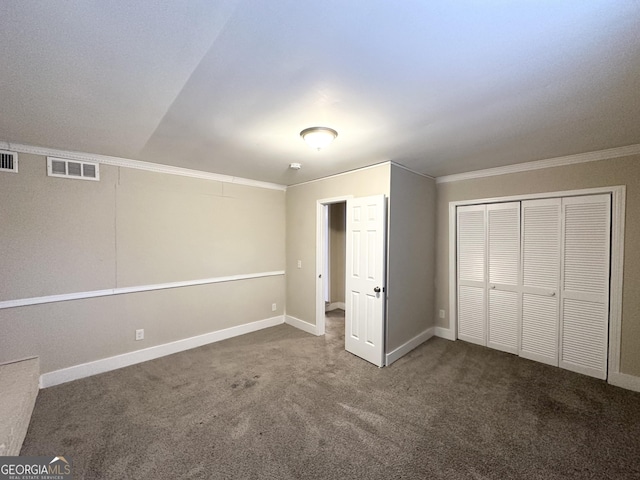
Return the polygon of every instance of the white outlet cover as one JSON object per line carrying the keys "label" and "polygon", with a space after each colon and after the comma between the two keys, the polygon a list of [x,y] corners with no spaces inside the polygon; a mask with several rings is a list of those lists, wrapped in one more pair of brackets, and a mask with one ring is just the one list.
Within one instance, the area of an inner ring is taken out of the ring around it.
{"label": "white outlet cover", "polygon": [[144,338],[144,329],[137,329],[135,332],[135,339],[138,340],[143,340]]}
{"label": "white outlet cover", "polygon": [[439,309],[439,318],[444,319],[446,314],[445,310],[441,309],[440,311]]}

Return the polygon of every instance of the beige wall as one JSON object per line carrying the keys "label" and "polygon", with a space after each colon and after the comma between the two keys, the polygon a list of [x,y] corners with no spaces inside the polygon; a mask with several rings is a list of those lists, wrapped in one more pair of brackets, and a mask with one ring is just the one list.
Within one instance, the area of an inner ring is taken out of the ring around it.
{"label": "beige wall", "polygon": [[177,281],[284,269],[284,192],[280,191],[170,175],[166,175],[131,169],[121,169],[117,190],[118,212],[116,223],[117,241],[117,274],[119,287]]}
{"label": "beige wall", "polygon": [[[32,355],[40,356],[43,373],[207,333],[282,314],[284,302],[284,276],[279,276],[240,281],[102,297],[0,310],[0,362]],[[145,340],[134,341],[134,331],[139,328],[145,329]],[[271,312],[272,302],[278,302],[279,312]]]}
{"label": "beige wall", "polygon": [[[381,194],[389,195],[390,181],[390,166],[389,163],[287,188],[286,200],[286,228],[287,314],[312,324],[316,324],[316,274],[316,209],[318,200],[349,195],[362,196]],[[297,260],[302,261],[302,268],[297,268]]]}
{"label": "beige wall", "polygon": [[[435,222],[435,182],[431,179],[412,173],[391,164],[385,164],[374,168],[366,169],[289,188],[287,194],[287,314],[315,325],[316,280],[315,271],[316,239],[316,206],[318,200],[349,195],[357,197],[383,193],[389,197],[388,252],[388,268],[387,339],[386,352],[391,351],[433,326],[434,301],[433,297]],[[302,260],[302,269],[296,268],[298,260]]]}
{"label": "beige wall", "polygon": [[447,311],[447,319],[437,321],[439,326],[449,328],[449,286],[448,263],[449,248],[448,203],[453,201],[571,190],[606,186],[627,185],[627,188],[622,332],[621,357],[621,373],[640,376],[640,294],[640,257],[636,254],[640,247],[640,155],[624,158],[579,164],[520,173],[438,184],[437,189],[437,233],[436,256],[436,310],[443,309]]}
{"label": "beige wall", "polygon": [[435,220],[436,204],[436,188],[434,180],[415,174],[392,164],[389,210],[387,325],[387,353],[392,351],[426,330],[434,326]]}
{"label": "beige wall", "polygon": [[115,224],[116,186],[118,175],[117,167],[103,166],[100,171],[101,182],[62,179],[47,176],[46,157],[19,154],[19,173],[0,172],[0,222],[2,234],[2,254],[0,258],[0,301],[115,287],[116,273]]}
{"label": "beige wall", "polygon": [[[104,165],[100,166],[101,182],[46,177],[46,157],[20,154],[20,173],[0,173],[2,236],[5,255],[0,256],[1,287],[0,300],[199,279],[236,274],[246,274],[285,269],[285,192]],[[41,356],[42,373],[77,364],[181,339],[283,314],[285,298],[285,280],[281,276],[71,301],[0,310],[0,362],[35,355]],[[145,328],[145,341],[134,342],[134,330]],[[277,312],[272,312],[271,303],[277,303]]]}
{"label": "beige wall", "polygon": [[329,205],[329,224],[330,232],[329,236],[330,250],[330,303],[345,303],[345,277],[346,255],[346,236],[345,232],[346,226],[346,204],[343,202]]}

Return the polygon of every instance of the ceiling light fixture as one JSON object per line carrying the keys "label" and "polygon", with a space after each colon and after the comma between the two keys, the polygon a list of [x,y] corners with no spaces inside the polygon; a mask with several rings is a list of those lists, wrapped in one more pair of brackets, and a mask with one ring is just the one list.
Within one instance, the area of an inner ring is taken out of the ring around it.
{"label": "ceiling light fixture", "polygon": [[338,135],[336,131],[327,127],[311,127],[305,129],[300,132],[300,136],[304,139],[307,144],[313,148],[319,150],[329,145]]}

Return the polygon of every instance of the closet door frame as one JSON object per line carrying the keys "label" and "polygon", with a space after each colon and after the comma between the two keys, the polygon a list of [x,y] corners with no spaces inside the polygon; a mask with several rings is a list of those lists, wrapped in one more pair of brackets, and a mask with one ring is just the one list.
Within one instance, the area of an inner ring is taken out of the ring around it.
{"label": "closet door frame", "polygon": [[457,207],[482,204],[519,201],[563,197],[602,194],[611,194],[611,261],[610,266],[611,272],[609,288],[609,336],[607,382],[624,387],[628,383],[625,374],[620,373],[620,358],[623,278],[625,214],[626,187],[622,185],[585,189],[487,198],[449,202],[449,328],[436,327],[436,335],[455,341],[458,337],[457,326],[458,322],[457,313]]}

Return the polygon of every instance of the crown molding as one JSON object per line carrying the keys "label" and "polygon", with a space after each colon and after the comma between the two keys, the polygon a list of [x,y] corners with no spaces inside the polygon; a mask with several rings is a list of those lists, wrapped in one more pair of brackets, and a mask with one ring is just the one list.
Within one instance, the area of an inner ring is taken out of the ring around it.
{"label": "crown molding", "polygon": [[560,157],[504,166],[438,177],[436,179],[436,183],[443,183],[487,177],[535,170],[576,164],[611,159],[640,154],[640,144],[634,144],[632,145]]}
{"label": "crown molding", "polygon": [[358,172],[364,171],[370,169],[393,164],[389,160],[361,167],[356,168],[342,172],[310,180],[305,181],[298,183],[290,185],[286,188],[291,188],[305,185],[326,180]]}
{"label": "crown molding", "polygon": [[395,161],[390,161],[390,164],[404,170],[417,175],[433,180],[435,180],[435,177],[430,176],[430,175],[418,172],[407,167]]}
{"label": "crown molding", "polygon": [[82,152],[70,151],[0,141],[0,149],[5,149],[30,154],[59,157],[70,160],[89,161],[113,166],[130,168],[154,172],[223,182],[268,189],[285,191],[287,186],[278,184],[237,177],[166,165],[142,161]]}

